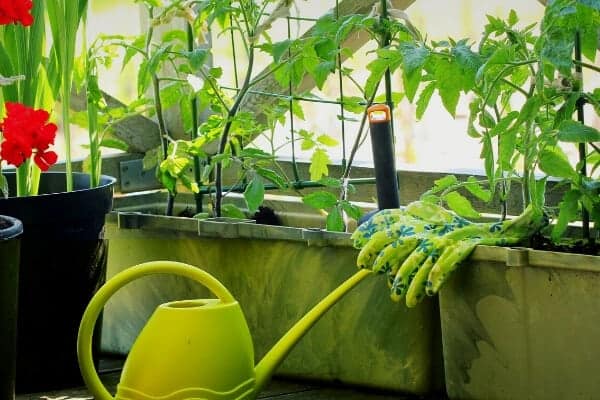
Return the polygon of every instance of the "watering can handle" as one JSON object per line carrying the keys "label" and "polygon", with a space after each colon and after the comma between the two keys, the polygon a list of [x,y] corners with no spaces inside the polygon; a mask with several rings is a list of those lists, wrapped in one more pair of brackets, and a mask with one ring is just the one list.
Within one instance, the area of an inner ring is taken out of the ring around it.
{"label": "watering can handle", "polygon": [[141,277],[154,274],[173,274],[187,277],[204,285],[224,303],[230,303],[236,301],[229,291],[214,277],[201,269],[187,264],[169,261],[155,261],[136,265],[121,272],[106,282],[92,298],[83,315],[78,334],[77,349],[78,359],[82,376],[87,387],[97,400],[110,400],[114,398],[103,385],[96,371],[92,358],[92,342],[93,330],[99,315],[108,299],[122,287],[134,280]]}

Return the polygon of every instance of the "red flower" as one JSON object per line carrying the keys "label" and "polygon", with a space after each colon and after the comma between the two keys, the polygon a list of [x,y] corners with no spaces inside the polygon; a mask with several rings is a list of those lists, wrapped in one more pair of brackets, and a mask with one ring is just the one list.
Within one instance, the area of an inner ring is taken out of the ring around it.
{"label": "red flower", "polygon": [[7,116],[0,124],[0,131],[2,131],[4,141],[3,141],[0,152],[0,158],[18,167],[34,153],[34,161],[42,171],[45,171],[58,160],[55,152],[46,150],[54,143],[57,127],[54,123],[46,123],[50,115],[44,110],[36,110],[19,103],[11,103],[6,103]]}
{"label": "red flower", "polygon": [[33,22],[33,17],[30,13],[33,5],[32,0],[0,0],[0,25],[5,25],[19,22],[25,26],[30,26]]}
{"label": "red flower", "polygon": [[7,161],[10,164],[12,164],[18,167],[19,166],[30,157],[32,153],[32,149],[27,142],[22,140],[19,138],[15,140],[4,140],[1,145],[0,150],[0,158]]}
{"label": "red flower", "polygon": [[38,151],[34,157],[34,160],[38,167],[43,171],[47,171],[52,165],[56,163],[58,158],[57,154],[53,151],[42,152]]}

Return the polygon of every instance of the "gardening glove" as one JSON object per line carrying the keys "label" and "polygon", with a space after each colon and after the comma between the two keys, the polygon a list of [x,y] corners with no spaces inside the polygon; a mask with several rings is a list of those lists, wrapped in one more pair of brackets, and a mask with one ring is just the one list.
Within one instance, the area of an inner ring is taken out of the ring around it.
{"label": "gardening glove", "polygon": [[425,295],[434,295],[462,260],[469,256],[477,244],[506,246],[517,244],[541,228],[545,221],[542,212],[530,206],[516,219],[492,223],[473,223],[433,203],[419,201],[410,204],[402,209],[383,210],[357,228],[352,237],[356,247],[361,249],[357,259],[358,268],[368,268],[375,272],[387,274],[393,300],[398,301],[404,297],[408,307],[413,307],[421,301]]}

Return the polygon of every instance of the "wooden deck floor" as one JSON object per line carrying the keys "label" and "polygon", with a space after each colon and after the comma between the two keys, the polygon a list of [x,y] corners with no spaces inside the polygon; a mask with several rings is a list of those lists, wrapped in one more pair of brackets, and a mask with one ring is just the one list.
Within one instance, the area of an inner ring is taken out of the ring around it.
{"label": "wooden deck floor", "polygon": [[[368,389],[360,388],[325,386],[319,384],[279,380],[275,380],[257,397],[261,399],[284,400],[379,400],[416,400],[425,398],[417,396],[392,393],[383,393]],[[42,393],[26,394],[20,394],[16,396],[16,400],[89,400],[94,399],[84,387],[79,387]],[[100,373],[100,377],[110,391],[114,394],[120,375],[119,366]]]}

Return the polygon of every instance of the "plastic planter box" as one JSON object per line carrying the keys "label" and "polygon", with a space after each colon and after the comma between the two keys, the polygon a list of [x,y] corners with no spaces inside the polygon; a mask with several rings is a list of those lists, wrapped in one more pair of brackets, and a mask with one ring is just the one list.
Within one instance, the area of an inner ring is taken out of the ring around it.
{"label": "plastic planter box", "polygon": [[449,397],[453,399],[522,399],[557,400],[593,399],[600,397],[600,380],[596,377],[600,365],[600,295],[600,257],[538,251],[480,246],[471,257],[441,290],[440,301],[446,383]]}

